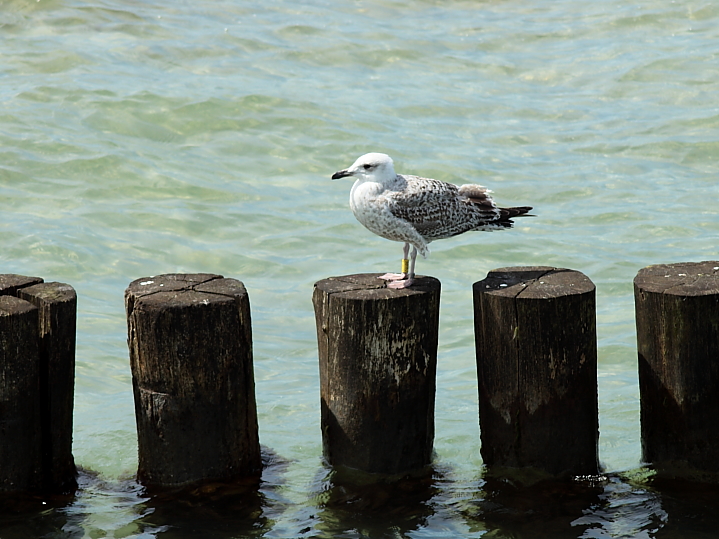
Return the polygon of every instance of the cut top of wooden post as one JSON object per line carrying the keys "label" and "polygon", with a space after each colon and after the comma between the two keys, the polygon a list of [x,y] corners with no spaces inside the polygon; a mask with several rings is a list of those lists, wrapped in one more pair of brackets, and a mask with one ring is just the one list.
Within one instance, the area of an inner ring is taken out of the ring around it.
{"label": "cut top of wooden post", "polygon": [[37,306],[53,304],[55,305],[62,304],[76,304],[77,296],[73,287],[64,283],[52,282],[46,283],[43,282],[18,289],[18,297],[29,301]]}
{"label": "cut top of wooden post", "polygon": [[[170,293],[180,291],[193,290],[199,292],[212,293],[217,290],[218,283],[212,281],[224,279],[222,275],[199,273],[201,274],[166,274],[137,279],[130,283],[126,291],[126,297],[138,298],[160,293]],[[192,296],[184,295],[176,295],[184,301],[193,301]],[[241,282],[233,280],[241,290],[246,293],[245,289]],[[221,289],[226,291],[227,282]],[[167,296],[163,296],[163,302],[167,301]],[[227,295],[226,292],[220,292],[221,295]]]}
{"label": "cut top of wooden post", "polygon": [[719,294],[719,261],[706,261],[702,262],[688,262],[673,264],[662,264],[649,266],[640,270],[634,280],[635,287],[642,291],[653,293],[681,296],[702,296]]}
{"label": "cut top of wooden post", "polygon": [[410,296],[426,293],[434,290],[441,285],[435,277],[421,276],[415,276],[414,284],[410,288],[398,289],[387,288],[385,280],[379,279],[380,273],[373,274],[356,274],[327,278],[317,282],[315,286],[328,295],[338,294],[349,299],[387,299]]}
{"label": "cut top of wooden post", "polygon": [[[183,325],[199,323],[192,317],[179,317],[180,312],[198,307],[234,302],[240,308],[235,308],[241,319],[239,323],[243,330],[241,337],[241,346],[251,351],[251,331],[249,307],[249,299],[241,304],[239,300],[247,298],[247,291],[240,281],[213,274],[166,274],[134,280],[126,289],[125,296],[129,335],[138,330],[131,322],[136,309],[154,313],[151,318],[159,317],[155,338],[147,340],[143,361],[139,362],[139,350],[131,350],[131,363],[135,376],[142,372],[143,383],[159,391],[186,391],[194,385],[187,386],[182,377],[175,376],[173,362],[167,362],[163,347],[182,348],[190,344],[178,345],[175,341],[177,331],[187,339],[211,342],[215,346],[219,346],[218,334],[232,340],[237,339],[234,334],[226,335],[217,327],[183,327]],[[200,369],[197,372],[208,374],[207,366],[186,364],[186,368]],[[214,378],[200,377],[211,387],[215,382]],[[136,339],[130,338],[131,345],[138,346]],[[144,324],[140,329],[150,331]],[[232,348],[233,343],[224,343]],[[231,361],[220,354],[227,361]]]}
{"label": "cut top of wooden post", "polygon": [[0,296],[0,316],[9,317],[16,314],[23,314],[28,312],[38,310],[33,305],[28,302],[13,296]]}
{"label": "cut top of wooden post", "polygon": [[0,295],[6,295],[17,296],[17,291],[20,289],[37,284],[43,283],[43,279],[39,277],[32,277],[15,274],[0,274]]}
{"label": "cut top of wooden post", "polygon": [[544,266],[530,266],[526,267],[518,267],[500,268],[490,271],[485,279],[474,284],[475,291],[503,297],[520,297],[524,299],[543,299],[561,297],[590,292],[595,289],[594,283],[586,276],[573,270]]}

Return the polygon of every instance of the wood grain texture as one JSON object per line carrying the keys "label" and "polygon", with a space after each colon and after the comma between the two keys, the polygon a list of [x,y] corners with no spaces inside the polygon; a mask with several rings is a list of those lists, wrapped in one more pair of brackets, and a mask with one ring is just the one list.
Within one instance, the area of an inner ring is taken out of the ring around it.
{"label": "wood grain texture", "polygon": [[147,486],[175,486],[210,480],[229,480],[240,477],[259,476],[261,467],[254,383],[249,297],[242,282],[211,274],[170,274],[135,280],[126,291],[125,298],[128,326],[128,335],[138,433],[139,464],[137,477]]}
{"label": "wood grain texture", "polygon": [[516,267],[492,270],[485,279],[474,284],[475,329],[481,439],[481,451],[485,464],[490,468],[526,468],[557,477],[598,473],[598,422],[595,287],[587,277],[577,271],[548,267]]}
{"label": "wood grain texture", "polygon": [[24,300],[3,294],[0,298],[0,491],[24,493],[39,492],[42,487],[43,474],[41,452],[41,417],[39,373],[40,367],[40,351],[38,339],[38,311],[36,307]]}
{"label": "wood grain texture", "polygon": [[696,479],[719,480],[719,429],[716,422],[719,409],[719,311],[719,261],[648,266],[639,271],[634,280],[640,394],[641,400],[641,426],[643,459],[667,473]]}
{"label": "wood grain texture", "polygon": [[37,306],[39,319],[40,371],[40,386],[42,422],[43,491],[57,493],[71,493],[77,488],[76,471],[72,450],[77,304],[76,292],[70,285],[56,282],[36,284],[17,290],[17,296]]}
{"label": "wood grain texture", "polygon": [[423,468],[431,462],[434,433],[434,407],[440,288],[439,281],[431,277],[417,277],[411,289],[389,290],[376,274],[360,274],[325,279],[316,283],[313,299],[315,309],[320,363],[321,417],[324,456],[331,465],[348,467],[372,473],[394,474]]}

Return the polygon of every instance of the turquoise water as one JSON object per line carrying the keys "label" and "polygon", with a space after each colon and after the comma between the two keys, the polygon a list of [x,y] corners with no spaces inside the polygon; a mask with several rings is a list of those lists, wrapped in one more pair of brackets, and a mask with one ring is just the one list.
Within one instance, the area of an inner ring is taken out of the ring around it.
{"label": "turquoise water", "polygon": [[[6,517],[0,525],[0,537],[593,537],[710,537],[718,525],[716,493],[656,488],[641,466],[632,283],[637,271],[648,264],[716,259],[719,158],[719,6],[710,1],[505,1],[183,2],[40,0],[0,0],[0,272],[41,276],[73,285],[79,296],[74,455],[83,470],[77,497],[46,510]],[[511,232],[470,234],[433,243],[431,257],[418,260],[418,272],[440,278],[443,287],[437,383],[434,481],[429,485],[409,485],[413,500],[378,487],[356,503],[331,488],[321,461],[317,356],[311,297],[313,283],[330,275],[397,270],[402,246],[374,236],[356,223],[347,205],[350,183],[328,179],[368,150],[390,153],[399,172],[488,185],[501,205],[532,205],[537,218],[521,220]],[[138,462],[122,292],[135,278],[171,272],[211,272],[243,280],[251,297],[260,437],[270,461],[258,499],[245,503],[198,502],[180,508],[149,499],[132,479]],[[525,497],[503,491],[484,478],[480,454],[470,285],[495,267],[546,264],[583,271],[597,284],[599,360],[600,456],[607,478],[566,499],[551,491]]]}

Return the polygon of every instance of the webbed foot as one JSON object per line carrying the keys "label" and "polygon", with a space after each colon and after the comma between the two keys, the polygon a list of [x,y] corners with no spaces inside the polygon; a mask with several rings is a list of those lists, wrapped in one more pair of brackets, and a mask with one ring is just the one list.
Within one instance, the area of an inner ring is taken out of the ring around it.
{"label": "webbed foot", "polygon": [[396,281],[403,280],[407,278],[407,274],[405,273],[387,273],[385,274],[377,277],[386,281]]}
{"label": "webbed foot", "polygon": [[406,278],[408,279],[390,281],[387,285],[388,288],[397,289],[402,289],[410,287],[414,282],[414,278]]}

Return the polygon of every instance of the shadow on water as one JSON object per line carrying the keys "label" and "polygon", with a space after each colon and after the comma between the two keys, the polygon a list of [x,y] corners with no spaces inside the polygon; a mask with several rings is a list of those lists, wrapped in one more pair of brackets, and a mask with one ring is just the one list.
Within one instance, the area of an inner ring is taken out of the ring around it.
{"label": "shadow on water", "polygon": [[201,487],[181,489],[152,494],[144,503],[146,514],[141,520],[142,526],[154,530],[154,536],[159,538],[222,537],[261,537],[270,529],[273,523],[264,513],[265,499],[259,489],[259,481],[255,479],[230,483],[205,483]]}
{"label": "shadow on water", "polygon": [[303,537],[328,538],[388,538],[407,537],[409,532],[423,528],[434,513],[430,500],[439,493],[436,484],[442,473],[431,467],[410,475],[389,476],[365,473],[345,468],[339,467],[330,471],[325,469],[317,487],[318,492],[314,501],[317,511],[314,527],[301,530]]}
{"label": "shadow on water", "polygon": [[153,531],[153,537],[170,539],[197,538],[261,537],[271,530],[277,517],[284,510],[283,504],[274,493],[275,489],[283,484],[282,476],[287,464],[268,449],[262,447],[263,471],[261,478],[251,478],[229,482],[216,482],[182,488],[157,491],[145,489],[146,500],[142,503],[144,515],[138,523],[143,527]]}
{"label": "shadow on water", "polygon": [[594,538],[614,537],[629,538],[674,539],[707,539],[717,537],[719,528],[719,485],[660,477],[649,466],[612,476],[608,480],[600,499],[600,504],[574,523],[588,527],[581,537]]}
{"label": "shadow on water", "polygon": [[62,497],[8,496],[0,497],[0,539],[54,538],[97,538],[112,537],[118,539],[141,536],[168,539],[198,537],[213,538],[262,537],[269,531],[286,506],[274,491],[283,485],[283,475],[287,463],[263,447],[263,477],[229,483],[208,483],[201,486],[164,490],[156,492],[149,491],[133,478],[114,481],[105,481],[93,472],[80,469],[78,477],[78,490],[74,495]]}
{"label": "shadow on water", "polygon": [[666,478],[648,473],[649,477],[643,483],[661,502],[661,507],[664,517],[661,528],[656,531],[651,537],[658,539],[705,539],[719,537],[719,485],[715,484],[702,483]]}
{"label": "shadow on water", "polygon": [[470,530],[474,532],[484,532],[482,537],[516,539],[608,538],[641,539],[699,539],[716,537],[719,526],[719,486],[659,478],[649,468],[641,468],[630,472],[566,481],[543,481],[527,486],[488,477],[481,481],[476,492],[461,511]]}
{"label": "shadow on water", "polygon": [[76,495],[44,496],[28,496],[13,494],[0,496],[0,538],[5,539],[26,539],[32,537],[56,537],[79,538],[85,534],[79,524],[82,518],[69,514],[64,510],[76,503]]}
{"label": "shadow on water", "polygon": [[[0,539],[50,538],[55,539],[150,537],[166,539],[266,537],[349,538],[453,537],[467,535],[489,539],[618,539],[707,539],[716,537],[719,526],[719,485],[668,479],[646,467],[626,472],[566,481],[539,481],[530,485],[486,475],[473,481],[452,477],[452,470],[433,466],[416,475],[387,477],[347,470],[322,468],[310,489],[311,499],[297,506],[281,497],[288,463],[263,450],[264,470],[260,480],[212,484],[151,493],[133,479],[106,481],[91,472],[80,469],[77,492],[70,496],[0,496]],[[285,529],[282,519],[290,509],[292,529]]]}
{"label": "shadow on water", "polygon": [[472,501],[461,511],[470,530],[485,533],[482,537],[495,538],[528,539],[595,538],[668,539],[716,537],[719,526],[719,487],[694,483],[684,483],[656,478],[650,469],[641,468],[630,472],[577,479],[569,481],[542,481],[528,486],[489,477],[482,481]]}
{"label": "shadow on water", "polygon": [[549,539],[576,538],[582,536],[582,532],[577,523],[587,512],[600,505],[606,479],[602,475],[582,480],[543,480],[527,484],[488,475],[481,481],[472,501],[466,504],[462,512],[469,529],[475,532],[486,531],[489,538],[538,539],[545,538]]}

